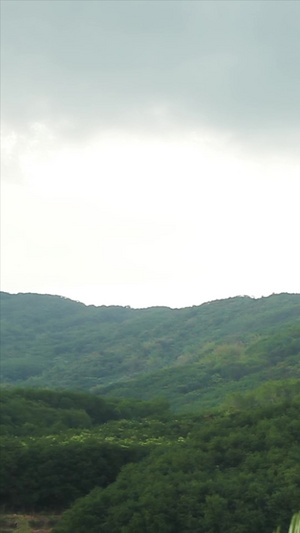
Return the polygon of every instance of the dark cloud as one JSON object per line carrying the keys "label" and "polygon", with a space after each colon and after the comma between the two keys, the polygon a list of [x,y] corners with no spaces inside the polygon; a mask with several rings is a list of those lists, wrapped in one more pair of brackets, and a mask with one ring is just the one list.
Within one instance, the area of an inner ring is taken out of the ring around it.
{"label": "dark cloud", "polygon": [[146,129],[176,126],[194,128],[210,127],[223,130],[245,139],[292,143],[299,142],[300,118],[300,40],[299,35],[300,3],[293,1],[200,1],[73,1],[11,1],[3,1],[3,16],[2,74],[4,79],[2,93],[3,119],[16,127],[35,121],[52,121],[83,135],[108,127],[137,127]]}

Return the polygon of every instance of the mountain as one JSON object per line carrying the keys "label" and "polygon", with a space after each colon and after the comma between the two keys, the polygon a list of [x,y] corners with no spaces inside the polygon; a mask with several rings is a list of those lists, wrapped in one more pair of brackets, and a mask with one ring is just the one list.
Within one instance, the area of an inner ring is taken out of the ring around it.
{"label": "mountain", "polygon": [[114,306],[90,306],[57,296],[30,294],[16,294],[1,293],[1,379],[4,386],[47,387],[93,391],[105,396],[147,398],[162,397],[169,399],[173,408],[179,411],[185,411],[217,405],[229,393],[252,390],[265,381],[300,377],[300,295],[284,293],[258,299],[246,296],[214,301],[184,309],[172,309],[165,307],[142,309]]}

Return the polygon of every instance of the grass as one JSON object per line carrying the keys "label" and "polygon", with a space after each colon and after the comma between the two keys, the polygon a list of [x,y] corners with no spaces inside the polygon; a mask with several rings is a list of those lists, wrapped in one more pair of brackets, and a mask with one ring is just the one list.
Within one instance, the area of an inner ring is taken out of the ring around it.
{"label": "grass", "polygon": [[[299,512],[294,515],[293,516],[290,525],[288,533],[300,533],[300,512]],[[280,533],[280,527],[278,527],[274,533]]]}

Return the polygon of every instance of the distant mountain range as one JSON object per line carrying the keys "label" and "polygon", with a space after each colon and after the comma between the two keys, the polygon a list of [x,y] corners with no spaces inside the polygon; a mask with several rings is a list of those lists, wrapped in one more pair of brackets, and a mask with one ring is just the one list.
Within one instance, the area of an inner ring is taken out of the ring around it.
{"label": "distant mountain range", "polygon": [[42,387],[74,389],[96,392],[102,396],[123,397],[135,397],[140,399],[167,398],[174,410],[181,411],[197,410],[202,407],[216,406],[225,399],[228,394],[249,391],[266,381],[300,377],[300,294],[279,294],[257,299],[244,296],[215,301],[183,309],[172,309],[165,307],[154,307],[146,309],[136,309],[114,306],[88,306],[62,297],[36,294],[20,294],[14,295],[1,292],[1,380],[3,386]]}

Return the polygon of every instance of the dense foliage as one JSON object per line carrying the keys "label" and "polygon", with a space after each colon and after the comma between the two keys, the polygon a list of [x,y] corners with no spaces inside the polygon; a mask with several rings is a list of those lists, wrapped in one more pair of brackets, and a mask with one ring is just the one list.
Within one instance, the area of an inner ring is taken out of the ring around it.
{"label": "dense foliage", "polygon": [[64,509],[68,506],[77,498],[86,494],[96,486],[102,487],[114,481],[122,465],[129,461],[137,460],[140,456],[137,450],[108,443],[99,443],[96,438],[91,437],[83,442],[72,439],[60,442],[50,438],[27,441],[4,439],[1,444],[1,486],[0,493],[2,505],[9,509],[18,510],[57,510]]}
{"label": "dense foliage", "polygon": [[[105,533],[176,532],[223,533],[273,533],[277,526],[281,526],[281,533],[286,533],[291,515],[299,509],[300,497],[300,380],[295,380],[269,382],[245,396],[235,395],[227,399],[219,411],[180,416],[171,414],[163,402],[128,402],[115,402],[114,407],[96,396],[68,391],[20,390],[3,391],[4,406],[8,404],[14,425],[8,424],[9,431],[1,437],[1,502],[5,511],[46,511],[55,513],[70,507],[52,533]],[[57,412],[77,409],[85,413],[94,409],[93,423],[89,428],[75,427],[48,434],[51,427],[41,426],[45,405]],[[31,417],[31,436],[27,434],[28,416]],[[16,416],[23,402],[23,419]],[[122,413],[129,418],[117,419],[117,413]],[[34,404],[36,408],[34,419],[31,410]]]}
{"label": "dense foliage", "polygon": [[[168,405],[163,401],[150,402],[130,401],[126,400],[108,403],[95,395],[65,391],[58,392],[49,390],[16,389],[2,391],[1,405],[0,476],[1,482],[0,493],[2,505],[11,510],[37,510],[65,508],[78,497],[88,493],[95,486],[105,486],[115,479],[122,465],[139,459],[147,452],[141,444],[147,441],[160,442],[165,430],[162,419],[168,417]],[[143,431],[143,439],[135,437]]]}
{"label": "dense foliage", "polygon": [[300,425],[299,410],[300,404],[299,399],[259,409],[216,416],[212,419],[195,420],[187,436],[168,446],[158,447],[137,464],[130,464],[123,468],[116,481],[104,489],[96,488],[86,497],[77,501],[71,509],[65,513],[60,524],[54,529],[54,533],[100,533],[141,533],[189,533],[255,533],[262,531],[271,533],[279,523],[282,527],[282,532],[286,532],[290,517],[300,506],[300,450],[299,443]]}
{"label": "dense foliage", "polygon": [[146,400],[156,397],[166,397],[175,410],[183,412],[197,411],[204,406],[210,407],[218,404],[227,393],[254,389],[265,380],[300,377],[300,295],[282,294],[256,300],[248,297],[239,297],[207,303],[197,307],[182,309],[157,308],[139,309],[88,306],[59,297],[28,294],[12,295],[1,292],[1,323],[2,381],[7,387],[12,385],[40,387],[65,388],[97,392],[103,397],[134,397]]}
{"label": "dense foliage", "polygon": [[157,399],[151,402],[136,400],[121,400],[107,401],[95,395],[69,391],[55,391],[47,389],[2,389],[0,400],[1,413],[0,422],[0,435],[31,436],[38,436],[56,434],[71,429],[89,429],[111,420],[124,419],[136,419],[146,417],[160,417],[170,409],[166,401]]}

